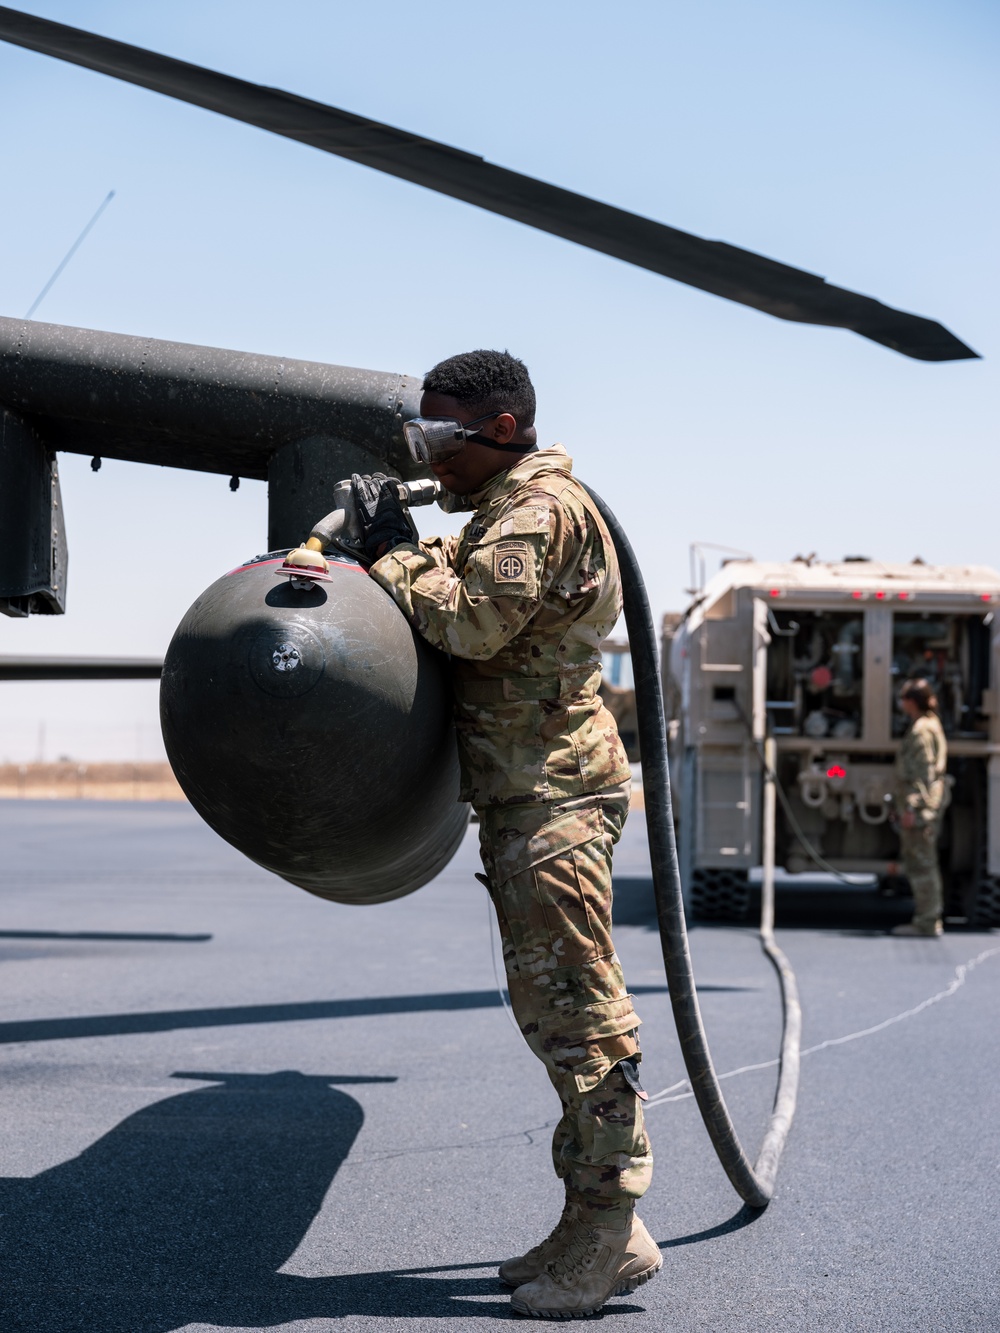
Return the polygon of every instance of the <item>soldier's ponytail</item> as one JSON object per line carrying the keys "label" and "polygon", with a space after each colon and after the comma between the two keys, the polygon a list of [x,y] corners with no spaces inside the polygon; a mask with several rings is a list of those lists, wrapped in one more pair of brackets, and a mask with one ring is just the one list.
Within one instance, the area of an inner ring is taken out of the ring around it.
{"label": "soldier's ponytail", "polygon": [[920,711],[921,715],[925,715],[930,712],[936,713],[938,709],[938,701],[929,682],[925,678],[909,679],[903,684],[900,694],[900,699],[911,699]]}

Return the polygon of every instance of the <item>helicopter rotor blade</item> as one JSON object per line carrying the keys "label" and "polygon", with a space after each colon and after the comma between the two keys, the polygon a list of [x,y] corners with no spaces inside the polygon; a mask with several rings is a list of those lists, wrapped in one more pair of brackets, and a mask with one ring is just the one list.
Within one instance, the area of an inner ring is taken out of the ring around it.
{"label": "helicopter rotor blade", "polygon": [[470,153],[297,95],[243,80],[0,5],[0,40],[62,59],[298,141],[455,198],[675,280],[785,320],[845,328],[904,355],[924,361],[949,361],[979,356],[940,323],[884,305],[873,298],[830,285],[823,278],[722,242],[709,240],[495,165]]}

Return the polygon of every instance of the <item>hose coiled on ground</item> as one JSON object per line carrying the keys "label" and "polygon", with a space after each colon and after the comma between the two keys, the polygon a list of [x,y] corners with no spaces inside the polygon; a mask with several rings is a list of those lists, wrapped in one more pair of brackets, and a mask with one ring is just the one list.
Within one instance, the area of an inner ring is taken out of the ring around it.
{"label": "hose coiled on ground", "polygon": [[752,1166],[738,1139],[715,1072],[698,1002],[686,929],[681,882],[672,811],[664,710],[656,639],[647,595],[639,565],[623,528],[601,497],[585,487],[609,530],[617,553],[623,586],[624,611],[632,662],[648,835],[659,930],[673,1014],[690,1083],[715,1150],[735,1190],[749,1207],[764,1208],[772,1198],[778,1163],[794,1116],[798,1079],[801,1014],[794,974],[773,937],[773,881],[764,885],[760,936],[762,947],[779,974],[784,1016],[779,1078],[770,1120],[756,1163]]}

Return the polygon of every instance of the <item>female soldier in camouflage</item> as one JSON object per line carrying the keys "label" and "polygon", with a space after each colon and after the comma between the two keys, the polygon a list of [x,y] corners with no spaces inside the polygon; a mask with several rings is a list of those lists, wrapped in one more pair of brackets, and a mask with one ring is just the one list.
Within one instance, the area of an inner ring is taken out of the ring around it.
{"label": "female soldier in camouflage", "polygon": [[892,933],[899,936],[936,937],[942,934],[943,889],[937,854],[937,841],[947,796],[945,776],[947,761],[946,740],[936,711],[937,701],[928,682],[922,678],[904,682],[900,698],[902,709],[911,722],[903,738],[896,758],[894,800],[904,868],[914,899],[914,916],[910,923],[895,927]]}

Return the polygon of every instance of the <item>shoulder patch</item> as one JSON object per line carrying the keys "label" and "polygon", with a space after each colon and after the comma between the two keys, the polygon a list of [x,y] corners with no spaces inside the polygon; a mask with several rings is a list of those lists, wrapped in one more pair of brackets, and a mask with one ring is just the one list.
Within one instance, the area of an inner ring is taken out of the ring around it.
{"label": "shoulder patch", "polygon": [[528,554],[528,544],[523,541],[500,541],[493,548],[493,579],[498,584],[519,584],[524,585],[527,581],[529,563]]}

